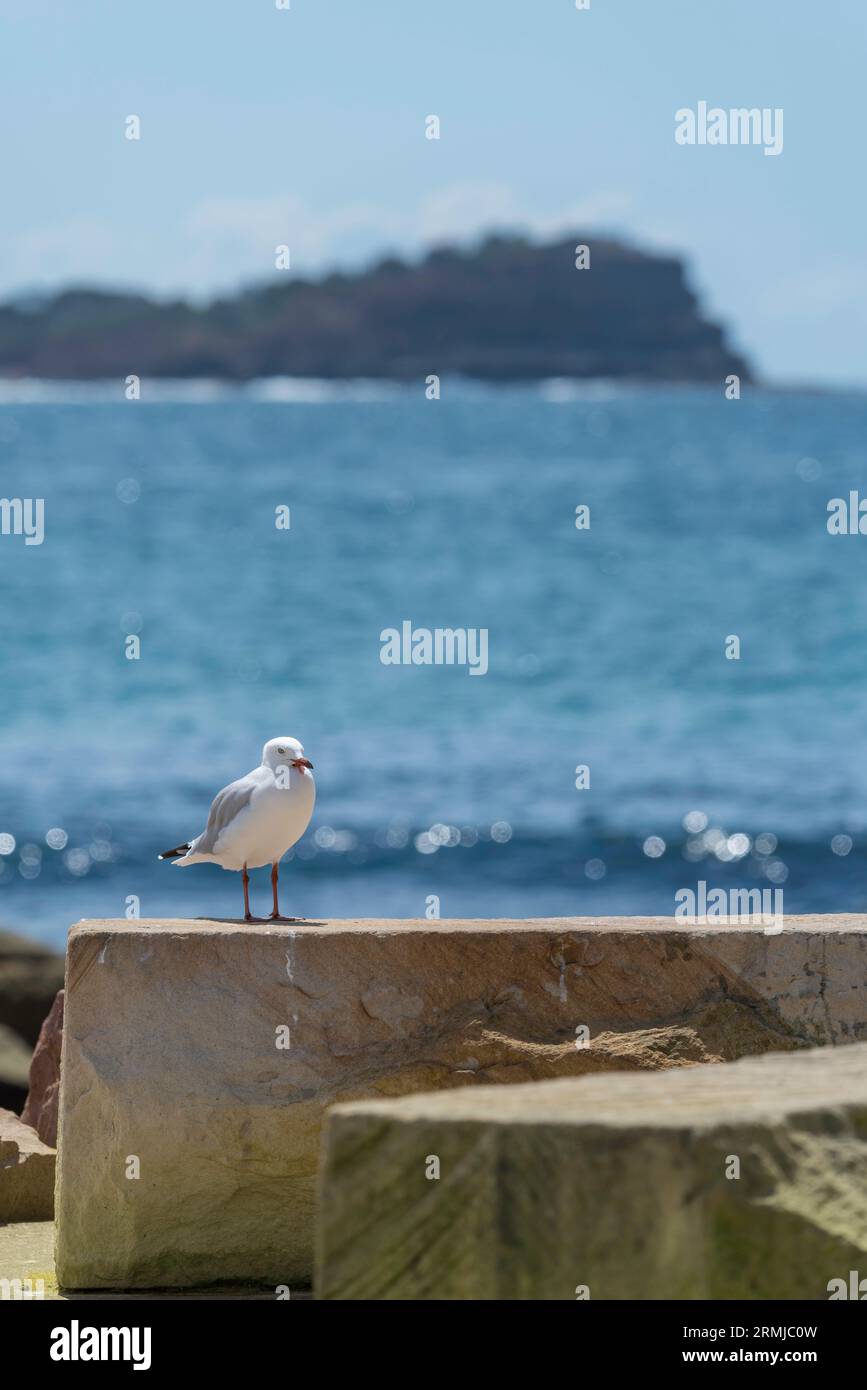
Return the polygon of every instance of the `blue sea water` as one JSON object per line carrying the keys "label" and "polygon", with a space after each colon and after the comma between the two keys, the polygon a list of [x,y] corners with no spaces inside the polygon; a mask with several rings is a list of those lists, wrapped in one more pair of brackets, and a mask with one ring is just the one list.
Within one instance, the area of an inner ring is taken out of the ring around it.
{"label": "blue sea water", "polygon": [[[240,879],[211,865],[178,870],[156,854],[201,830],[214,792],[258,762],[263,741],[283,732],[300,738],[316,768],[318,801],[311,829],[282,872],[282,909],[303,916],[422,916],[434,895],[443,917],[673,912],[675,891],[701,880],[725,887],[783,887],[786,912],[867,908],[867,537],[828,535],[827,500],[867,486],[864,396],[751,392],[735,403],[716,390],[546,386],[491,388],[448,382],[436,403],[418,389],[282,382],[232,392],[205,383],[147,388],[141,402],[120,400],[122,389],[19,385],[0,396],[3,496],[46,499],[44,544],[1,535],[0,919],[56,945],[78,917],[122,916],[132,895],[146,917],[238,914]],[[406,620],[418,627],[487,628],[490,670],[477,678],[461,667],[382,665],[380,631]],[[253,876],[254,909],[269,910],[267,870]],[[576,505],[590,505],[590,530],[575,530]],[[140,635],[141,659],[126,659],[127,634]],[[575,789],[577,765],[590,766],[590,789]],[[725,659],[728,636],[740,637],[741,660]],[[290,530],[275,528],[277,506],[291,508]]]}

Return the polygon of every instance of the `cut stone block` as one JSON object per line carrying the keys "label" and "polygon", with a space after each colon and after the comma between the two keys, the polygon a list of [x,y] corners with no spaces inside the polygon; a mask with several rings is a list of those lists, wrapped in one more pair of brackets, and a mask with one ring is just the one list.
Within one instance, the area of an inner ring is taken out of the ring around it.
{"label": "cut stone block", "polygon": [[[0,1224],[0,1299],[65,1301],[79,1299],[91,1301],[93,1294],[59,1289],[55,1272],[55,1228],[53,1220],[35,1223]],[[184,1299],[201,1300],[275,1300],[274,1287],[258,1287],[254,1284],[245,1283],[237,1286],[226,1285],[159,1290],[114,1290],[97,1295],[101,1299],[124,1300]],[[308,1289],[280,1290],[279,1298],[305,1303],[312,1300]]]}
{"label": "cut stone block", "polygon": [[55,1150],[42,1142],[34,1130],[19,1119],[15,1113],[0,1109],[0,1222],[41,1222],[53,1217],[55,1174]]}
{"label": "cut stone block", "polygon": [[58,1277],[67,1288],[177,1286],[248,1279],[290,1284],[310,1279],[319,1138],[325,1109],[338,1101],[627,1069],[654,1070],[801,1046],[867,1039],[867,918],[793,918],[780,936],[749,926],[693,927],[667,919],[564,919],[520,921],[383,921],[286,924],[143,920],[81,923],[69,932],[57,1187]]}
{"label": "cut stone block", "polygon": [[328,1299],[470,1300],[679,1299],[822,1299],[851,1296],[851,1270],[867,1275],[867,1045],[757,1058],[642,1077],[625,1074],[337,1106],[327,1118],[319,1215],[316,1297]]}

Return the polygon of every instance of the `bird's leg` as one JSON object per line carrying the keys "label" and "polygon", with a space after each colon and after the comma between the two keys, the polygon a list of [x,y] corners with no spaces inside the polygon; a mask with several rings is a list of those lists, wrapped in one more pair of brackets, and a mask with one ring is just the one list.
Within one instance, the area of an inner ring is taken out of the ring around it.
{"label": "bird's leg", "polygon": [[272,863],[271,879],[273,902],[273,909],[271,916],[271,920],[280,920],[278,900],[278,862]]}
{"label": "bird's leg", "polygon": [[284,922],[293,922],[299,920],[295,918],[288,918],[284,917],[280,914],[278,900],[278,862],[272,862],[271,878],[273,901],[273,908],[272,912],[269,916],[269,920]]}
{"label": "bird's leg", "polygon": [[250,910],[249,897],[249,876],[246,863],[243,866],[242,879],[244,896],[245,914],[245,921],[250,922],[253,918]]}

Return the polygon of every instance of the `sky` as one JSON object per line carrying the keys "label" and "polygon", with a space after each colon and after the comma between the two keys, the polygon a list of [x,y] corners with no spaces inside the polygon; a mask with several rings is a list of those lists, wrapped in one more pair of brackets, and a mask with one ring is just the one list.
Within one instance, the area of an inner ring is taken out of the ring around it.
{"label": "sky", "polygon": [[[3,213],[0,223],[0,297],[81,283],[203,298],[276,275],[275,246],[290,246],[292,273],[314,276],[334,266],[358,267],[390,251],[414,256],[436,241],[470,242],[491,229],[523,230],[540,239],[576,233],[617,235],[637,245],[682,253],[702,303],[768,381],[867,386],[867,279],[864,157],[867,2],[856,0],[593,0],[585,11],[566,0],[289,0],[155,0],[0,0],[0,107]],[[678,145],[674,112],[702,101],[721,107],[783,108],[783,150],[774,158],[755,146]],[[141,139],[125,139],[127,116],[140,117]],[[425,139],[427,116],[440,117],[440,140]]]}

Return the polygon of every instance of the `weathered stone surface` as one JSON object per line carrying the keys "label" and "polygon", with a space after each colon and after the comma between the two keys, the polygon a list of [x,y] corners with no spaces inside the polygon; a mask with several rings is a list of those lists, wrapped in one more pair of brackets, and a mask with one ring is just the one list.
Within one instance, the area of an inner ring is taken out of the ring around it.
{"label": "weathered stone surface", "polygon": [[7,1026],[17,1033],[32,1047],[36,1042],[41,1026],[49,1011],[57,992],[63,985],[64,964],[63,957],[26,937],[5,930],[0,932],[0,1024]]}
{"label": "weathered stone surface", "polygon": [[41,1141],[35,1131],[23,1123],[13,1112],[3,1109],[0,1112],[0,1222],[24,1222],[50,1220],[53,1215],[55,1172],[55,1151]]}
{"label": "weathered stone surface", "polygon": [[41,1029],[29,1070],[29,1090],[21,1118],[23,1122],[33,1127],[44,1143],[56,1148],[57,1133],[61,1053],[64,1005],[64,990],[59,990]]}
{"label": "weathered stone surface", "polygon": [[0,1023],[0,1107],[13,1110],[17,1112],[21,1110],[27,1095],[31,1050],[21,1037],[11,1029]]}
{"label": "weathered stone surface", "polygon": [[826,1299],[853,1270],[867,1271],[867,1045],[756,1058],[641,1077],[625,1074],[351,1104],[331,1110],[326,1125],[318,1230],[316,1296],[332,1299]]}
{"label": "weathered stone surface", "polygon": [[[179,1285],[250,1278],[286,1283],[309,1278],[319,1136],[325,1108],[336,1101],[574,1075],[596,1070],[672,1068],[751,1053],[867,1038],[867,918],[793,918],[782,935],[766,936],[759,927],[690,927],[664,919],[308,923],[304,925],[126,921],[81,923],[70,931],[61,1091],[58,1188],[58,1275],[66,1287]],[[590,1047],[575,1048],[576,1028],[589,1027]],[[128,1155],[139,1158],[141,1178],[126,1177]]]}
{"label": "weathered stone surface", "polygon": [[212,1286],[165,1290],[104,1290],[96,1294],[78,1291],[61,1290],[57,1284],[54,1253],[55,1227],[52,1221],[0,1224],[0,1300],[5,1298],[27,1300],[36,1298],[48,1301],[91,1300],[150,1300],[163,1298],[197,1300],[269,1300],[290,1298],[294,1302],[310,1302],[312,1297],[308,1288],[282,1289],[275,1294],[275,1288],[251,1284]]}

